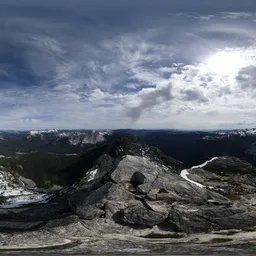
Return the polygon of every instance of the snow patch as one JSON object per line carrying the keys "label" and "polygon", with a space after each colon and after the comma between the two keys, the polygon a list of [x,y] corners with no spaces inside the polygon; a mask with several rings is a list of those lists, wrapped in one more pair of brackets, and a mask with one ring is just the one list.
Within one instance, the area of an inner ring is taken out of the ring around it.
{"label": "snow patch", "polygon": [[31,192],[26,190],[26,189],[18,184],[14,176],[8,172],[4,171],[4,170],[4,167],[3,169],[2,165],[0,169],[3,170],[3,171],[0,171],[0,196],[8,197],[11,196],[27,195],[31,194]]}
{"label": "snow patch", "polygon": [[21,152],[15,152],[16,155],[27,155],[29,153]]}
{"label": "snow patch", "polygon": [[0,208],[12,208],[19,207],[23,205],[34,203],[42,203],[46,201],[49,197],[50,196],[44,193],[38,193],[31,190],[26,189],[23,182],[17,178],[16,178],[10,173],[4,170],[3,166],[0,166],[0,196],[5,198],[6,201],[1,204],[0,203]]}
{"label": "snow patch", "polygon": [[208,199],[207,202],[212,203],[216,203],[216,200],[212,199]]}
{"label": "snow patch", "polygon": [[4,158],[9,159],[12,158],[7,156],[2,155],[0,155],[0,158]]}
{"label": "snow patch", "polygon": [[[188,170],[190,169],[185,169],[181,171],[180,176],[189,182],[194,184],[202,188],[205,187],[204,185],[194,181],[188,178],[189,172]],[[194,169],[202,168],[204,167],[209,163],[219,158],[217,157],[216,157],[212,158],[213,159],[207,161],[200,165],[194,166],[189,170]]]}
{"label": "snow patch", "polygon": [[0,208],[14,208],[19,207],[33,203],[44,203],[48,201],[49,197],[49,195],[45,194],[32,194],[28,195],[18,196],[12,198],[6,199],[8,200],[4,203],[0,204]]}
{"label": "snow patch", "polygon": [[200,187],[205,187],[205,186],[197,182],[191,180],[187,177],[189,174],[188,170],[187,169],[183,169],[185,170],[182,170],[180,176],[189,182],[194,184]]}
{"label": "snow patch", "polygon": [[93,169],[95,170],[91,170],[88,174],[88,179],[87,180],[88,182],[94,179],[97,173],[98,169]]}
{"label": "snow patch", "polygon": [[204,167],[209,163],[213,161],[218,159],[218,157],[216,157],[212,158],[212,159],[207,161],[200,165],[194,166],[190,169],[204,168],[202,167]]}

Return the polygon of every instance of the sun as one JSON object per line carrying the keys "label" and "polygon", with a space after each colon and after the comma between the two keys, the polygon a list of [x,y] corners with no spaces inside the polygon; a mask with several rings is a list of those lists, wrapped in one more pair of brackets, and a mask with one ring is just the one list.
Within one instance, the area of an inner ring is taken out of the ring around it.
{"label": "sun", "polygon": [[239,52],[231,51],[220,51],[210,57],[206,66],[209,71],[216,74],[221,75],[225,75],[229,76],[236,75],[242,65],[242,61]]}

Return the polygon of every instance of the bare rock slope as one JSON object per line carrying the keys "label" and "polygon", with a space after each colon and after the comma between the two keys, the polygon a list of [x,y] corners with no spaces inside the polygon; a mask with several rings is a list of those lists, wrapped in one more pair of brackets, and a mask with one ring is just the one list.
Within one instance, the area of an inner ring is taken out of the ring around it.
{"label": "bare rock slope", "polygon": [[133,138],[124,137],[104,146],[99,150],[94,151],[94,156],[90,152],[90,157],[94,159],[87,167],[74,185],[51,196],[48,201],[37,204],[26,205],[18,208],[0,209],[0,223],[1,231],[10,231],[23,232],[24,236],[30,237],[28,231],[35,232],[37,237],[53,234],[61,228],[63,234],[74,237],[104,234],[120,234],[146,231],[194,233],[209,232],[226,229],[245,229],[256,225],[256,203],[255,199],[256,189],[256,168],[250,164],[234,157],[217,157],[206,163],[186,169],[182,163],[165,155],[158,149],[141,144]]}
{"label": "bare rock slope", "polygon": [[[176,232],[208,232],[214,230],[237,228],[244,228],[256,225],[256,213],[251,202],[255,192],[256,170],[253,166],[236,158],[228,158],[224,157],[216,158],[202,167],[187,169],[190,179],[184,179],[180,173],[180,166],[165,165],[145,153],[144,156],[135,155],[131,153],[123,155],[116,163],[108,154],[102,156],[109,165],[100,166],[101,161],[93,167],[94,179],[86,183],[86,175],[68,197],[71,208],[81,219],[92,220],[100,218],[108,219],[117,223],[135,228],[152,228],[156,226],[160,229]],[[202,183],[202,186],[197,185]]]}

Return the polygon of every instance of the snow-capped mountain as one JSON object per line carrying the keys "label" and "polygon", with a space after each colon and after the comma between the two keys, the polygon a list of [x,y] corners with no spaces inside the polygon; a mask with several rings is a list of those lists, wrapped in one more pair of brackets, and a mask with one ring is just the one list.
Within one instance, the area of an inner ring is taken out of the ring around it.
{"label": "snow-capped mountain", "polygon": [[28,152],[35,151],[61,153],[80,153],[89,147],[102,142],[107,141],[112,134],[112,131],[106,130],[60,130],[53,129],[49,130],[33,130],[29,131],[9,132],[2,132],[0,136],[0,154],[5,154],[5,152]]}
{"label": "snow-capped mountain", "polygon": [[59,131],[55,129],[51,129],[53,130],[36,130],[30,131],[28,136],[27,137],[28,140],[33,140],[31,139],[39,138],[42,140],[49,138],[56,141],[65,140],[71,145],[75,146],[79,145],[81,146],[87,144],[96,144],[104,141],[106,136],[111,134],[111,131],[105,130],[107,131],[98,131],[94,130],[90,131]]}
{"label": "snow-capped mountain", "polygon": [[105,138],[106,136],[111,134],[111,131],[96,131],[94,130],[90,132],[67,132],[57,133],[56,136],[60,138],[66,138],[69,142],[72,145],[77,146],[75,145],[93,144],[97,144],[97,143],[105,141]]}
{"label": "snow-capped mountain", "polygon": [[105,143],[121,136],[130,136],[137,137],[141,142],[158,148],[166,154],[174,157],[190,166],[206,161],[217,155],[242,157],[251,163],[255,163],[256,159],[255,148],[254,143],[256,143],[256,128],[240,130],[208,132],[204,131],[181,131],[159,130],[134,130],[130,129],[118,130],[46,130],[10,132],[1,132],[0,137],[0,154],[4,155],[8,154],[12,154],[16,152],[25,153],[37,151],[38,152],[49,152],[61,154],[84,154],[90,148],[101,143]]}
{"label": "snow-capped mountain", "polygon": [[215,140],[224,139],[232,137],[238,137],[255,136],[256,138],[256,128],[251,128],[253,129],[243,129],[235,130],[227,132],[217,132],[213,134],[215,135],[208,135],[203,138],[203,139],[208,140]]}
{"label": "snow-capped mountain", "polygon": [[229,133],[231,134],[228,135],[239,136],[256,136],[256,128],[254,128],[250,129],[236,130],[235,130]]}
{"label": "snow-capped mountain", "polygon": [[33,130],[28,133],[32,136],[40,135],[46,133],[56,133],[59,131],[55,129],[48,130],[48,129],[44,130]]}

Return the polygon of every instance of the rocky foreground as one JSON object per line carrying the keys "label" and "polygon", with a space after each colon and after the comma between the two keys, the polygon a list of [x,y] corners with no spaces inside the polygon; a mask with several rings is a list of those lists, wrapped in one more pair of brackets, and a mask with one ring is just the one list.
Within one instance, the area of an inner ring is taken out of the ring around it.
{"label": "rocky foreground", "polygon": [[46,250],[65,253],[148,253],[207,253],[232,252],[232,254],[255,252],[254,243],[256,236],[256,199],[256,168],[250,164],[237,158],[231,157],[217,157],[201,165],[187,168],[180,162],[164,154],[156,148],[145,146],[130,138],[122,138],[95,152],[100,152],[90,166],[86,167],[82,175],[77,182],[67,189],[58,192],[42,202],[29,204],[13,208],[0,208],[0,251],[4,252],[26,250],[40,252]]}

